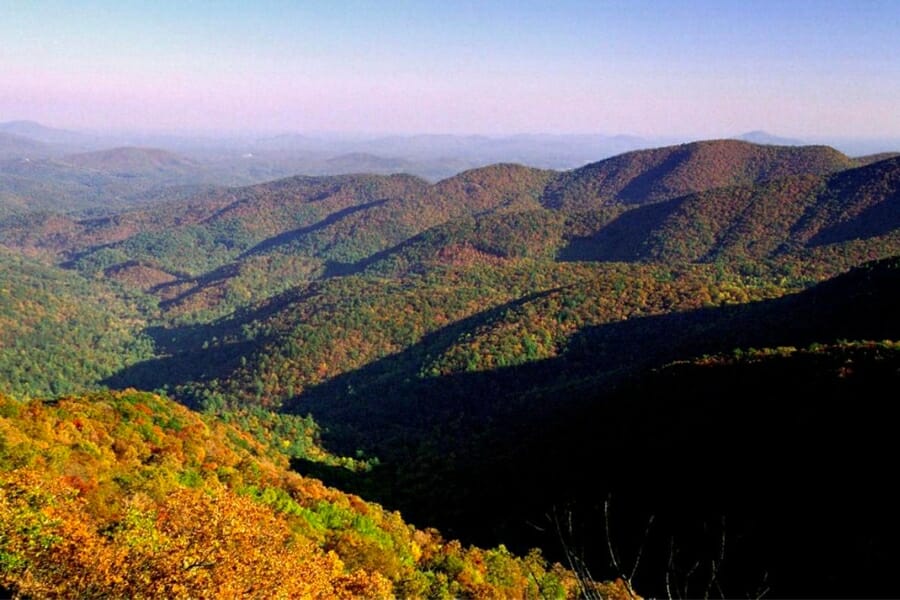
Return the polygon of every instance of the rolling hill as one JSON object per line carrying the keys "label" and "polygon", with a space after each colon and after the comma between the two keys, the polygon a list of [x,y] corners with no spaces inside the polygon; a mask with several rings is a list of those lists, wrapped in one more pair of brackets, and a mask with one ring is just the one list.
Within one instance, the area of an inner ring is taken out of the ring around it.
{"label": "rolling hill", "polygon": [[576,240],[570,251],[581,257],[603,260],[696,261],[763,259],[790,252],[815,252],[825,246],[856,240],[867,240],[871,251],[894,247],[900,207],[900,159],[893,158],[848,170],[826,177],[792,176],[756,186],[727,187],[689,195],[663,203],[638,208],[623,214],[593,235]]}
{"label": "rolling hill", "polygon": [[[324,274],[355,272],[399,249],[413,237],[459,218],[491,219],[498,224],[505,218],[489,215],[529,212],[539,221],[556,222],[558,217],[542,216],[541,208],[566,215],[562,240],[550,240],[559,231],[536,233],[544,241],[533,252],[544,256],[564,246],[563,258],[643,258],[637,250],[649,244],[631,226],[639,219],[646,235],[666,233],[646,230],[647,224],[681,210],[690,212],[692,203],[713,206],[732,204],[731,211],[755,196],[791,195],[785,210],[799,210],[803,201],[793,197],[816,185],[814,176],[854,164],[834,150],[819,147],[779,148],[723,140],[631,153],[567,173],[556,173],[507,164],[471,170],[432,185],[408,176],[301,177],[210,194],[192,201],[191,206],[211,206],[202,222],[189,219],[176,228],[155,226],[153,222],[170,223],[171,204],[116,218],[147,224],[126,239],[111,231],[106,238],[93,220],[72,225],[73,231],[92,230],[93,245],[82,236],[57,240],[51,249],[66,258],[75,257],[95,270],[130,260],[150,261],[169,272],[200,274],[246,256],[275,252],[299,254],[322,262]],[[707,200],[670,200],[666,208],[629,205],[627,197],[646,186],[644,200],[654,203],[673,194],[738,182],[760,180],[760,189],[747,185],[744,192],[709,192],[723,197]],[[10,246],[29,237],[13,223],[0,224],[0,233]],[[764,180],[792,173],[807,174],[787,184]],[[197,252],[181,253],[179,240],[189,241]],[[760,227],[768,227],[763,215],[751,218]],[[609,246],[605,238],[612,236],[623,249]],[[455,245],[464,248],[471,243],[461,238]],[[630,233],[624,237],[616,231],[623,228]],[[37,245],[48,246],[43,235]],[[726,218],[721,227],[733,226]],[[689,259],[699,258],[697,249]],[[652,249],[640,252],[666,252]]]}
{"label": "rolling hill", "polygon": [[127,176],[134,176],[150,172],[175,174],[187,172],[197,166],[193,161],[164,150],[154,148],[120,147],[106,150],[69,155],[61,158],[61,162],[82,169],[87,169]]}
{"label": "rolling hill", "polygon": [[[632,580],[628,570],[608,564],[610,542],[632,557],[646,539],[645,565],[632,581],[644,593],[664,596],[667,577],[687,597],[689,585],[709,584],[723,539],[731,556],[721,581],[729,595],[757,595],[769,583],[781,595],[858,596],[858,574],[887,594],[895,526],[887,490],[875,472],[887,470],[888,406],[875,393],[896,386],[900,167],[897,157],[857,161],[826,147],[764,146],[725,140],[633,152],[564,173],[505,163],[474,169],[434,183],[409,175],[298,176],[244,187],[216,188],[98,217],[34,213],[0,219],[0,307],[6,326],[0,361],[10,394],[33,397],[93,393],[97,388],[158,390],[203,413],[207,428],[238,422],[259,441],[284,444],[293,469],[402,512],[409,521],[485,547],[502,543],[523,556],[534,546],[579,570],[570,550],[583,546],[588,567],[606,579]],[[330,586],[355,572],[380,590],[440,589],[456,595],[523,594],[523,564],[510,557],[506,592],[477,585],[501,585],[491,568],[459,566],[454,560],[497,561],[480,550],[426,565],[375,529],[365,529],[381,546],[328,532],[332,526],[358,517],[344,515],[313,540],[311,562],[333,549],[347,568],[334,568]],[[293,493],[270,492],[260,513],[193,465],[196,474],[161,475],[187,504],[206,511],[190,489],[204,489],[272,524],[305,533],[317,508]],[[83,158],[106,168],[193,170],[196,165],[152,152],[117,151]],[[95,404],[121,408],[122,395],[112,392],[65,408],[82,413]],[[141,395],[152,413],[174,414],[167,400]],[[99,531],[111,522],[88,512],[85,531]],[[112,473],[97,485],[119,499],[121,492]],[[879,495],[868,514],[862,480]],[[31,474],[4,482],[33,490]],[[121,538],[111,535],[103,552],[115,552]],[[658,517],[651,533],[644,534],[650,514]],[[270,459],[275,449],[251,446]],[[74,496],[93,503],[91,490]]]}
{"label": "rolling hill", "polygon": [[200,168],[183,159],[162,151],[139,149],[121,150],[26,160],[7,161],[0,163],[0,203],[4,196],[16,196],[23,199],[18,207],[10,206],[9,212],[25,213],[47,211],[62,214],[77,214],[81,217],[112,214],[138,206],[175,199],[185,199],[212,186],[213,182]]}
{"label": "rolling hill", "polygon": [[595,208],[611,203],[642,204],[662,201],[694,192],[729,186],[754,184],[798,174],[822,175],[856,166],[852,159],[827,146],[766,146],[733,140],[717,140],[627,153],[574,170],[559,177],[547,190],[543,203],[548,207],[574,211]]}
{"label": "rolling hill", "polygon": [[0,132],[14,135],[29,139],[39,143],[68,148],[86,147],[97,141],[94,136],[72,131],[47,126],[34,121],[19,120],[0,123]]}
{"label": "rolling hill", "polygon": [[2,132],[0,132],[0,161],[15,160],[29,160],[44,157],[51,153],[50,148],[39,142],[18,135]]}
{"label": "rolling hill", "polygon": [[403,159],[385,157],[367,153],[349,153],[326,159],[327,169],[333,174],[341,174],[364,173],[370,174],[379,173],[408,173],[417,166],[414,162]]}

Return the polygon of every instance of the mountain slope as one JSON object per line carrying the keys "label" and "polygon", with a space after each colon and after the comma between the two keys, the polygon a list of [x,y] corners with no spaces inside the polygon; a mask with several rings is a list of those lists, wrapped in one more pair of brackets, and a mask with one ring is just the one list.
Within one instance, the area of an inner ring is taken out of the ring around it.
{"label": "mountain slope", "polygon": [[141,333],[144,321],[134,299],[119,297],[116,290],[101,282],[85,280],[76,274],[38,263],[0,250],[0,392],[21,395],[56,395],[96,388],[103,379],[128,366],[151,357],[153,353],[152,340]]}
{"label": "mountain slope", "polygon": [[[47,525],[50,535],[81,540],[121,573],[155,573],[151,578],[190,586],[217,570],[198,571],[197,580],[167,579],[172,564],[141,553],[145,539],[161,539],[180,558],[183,524],[202,538],[269,549],[272,531],[284,553],[257,557],[285,583],[310,572],[278,570],[302,560],[327,576],[303,581],[339,597],[353,580],[368,587],[360,594],[541,596],[519,562],[502,554],[439,548],[357,498],[320,501],[295,492],[310,481],[282,473],[285,449],[295,469],[396,508],[420,526],[434,525],[467,543],[506,544],[520,553],[538,544],[551,554],[566,535],[583,535],[591,568],[610,578],[629,574],[607,569],[608,540],[633,557],[651,514],[659,517],[646,551],[646,590],[666,595],[662,581],[720,561],[719,539],[728,540],[728,595],[754,595],[767,568],[780,594],[854,595],[849,583],[858,571],[888,590],[893,516],[884,485],[867,482],[880,496],[855,538],[854,519],[865,510],[865,480],[852,479],[866,466],[889,472],[889,405],[875,391],[896,387],[900,260],[888,259],[821,281],[871,258],[900,254],[900,158],[858,166],[828,148],[782,148],[723,141],[633,153],[565,174],[505,164],[465,172],[434,184],[409,176],[295,177],[241,188],[217,189],[183,200],[95,218],[34,214],[4,219],[0,226],[0,314],[0,372],[16,395],[60,394],[101,387],[165,390],[186,405],[243,425],[263,447],[231,429],[214,436],[159,398],[126,392],[57,401],[0,409],[12,422],[0,435],[0,466],[27,469],[3,479],[0,511],[25,525],[0,533],[0,544],[16,539],[7,568],[25,586],[20,560],[40,562],[28,533],[58,506],[84,519]],[[258,532],[235,541],[204,529],[218,502],[227,529],[245,512]],[[54,545],[51,574],[86,562],[72,547]],[[217,559],[234,575],[248,572],[230,551]],[[325,463],[302,449],[320,445],[341,458]],[[816,507],[795,518],[800,534],[781,533],[805,504]],[[815,579],[815,563],[828,565],[829,576]],[[583,513],[581,534],[573,517],[566,506]],[[202,419],[208,430],[224,431],[210,416]],[[791,576],[790,555],[805,557]],[[40,509],[18,501],[31,493]],[[871,533],[879,518],[887,535]],[[43,442],[29,446],[21,431]]]}
{"label": "mountain slope", "polygon": [[28,213],[9,217],[0,221],[0,244],[21,253],[43,255],[58,263],[94,250],[101,253],[104,248],[137,235],[145,235],[168,229],[187,228],[200,222],[237,199],[226,190],[199,190],[190,188],[179,190],[167,190],[166,195],[186,196],[177,200],[164,201],[160,198],[157,205],[148,209],[127,211],[103,217],[81,218],[52,211],[32,211]]}
{"label": "mountain slope", "polygon": [[[856,469],[884,469],[890,452],[878,452],[890,438],[884,427],[889,408],[876,390],[895,387],[900,359],[895,342],[864,344],[859,348],[824,350],[831,357],[817,363],[818,346],[842,339],[898,339],[900,326],[893,306],[900,292],[897,259],[867,266],[800,294],[763,302],[645,316],[638,315],[581,329],[557,357],[506,367],[466,368],[467,359],[497,360],[506,346],[528,357],[528,341],[541,348],[541,331],[564,315],[576,319],[575,290],[527,299],[521,306],[485,313],[486,320],[471,320],[353,372],[333,378],[301,394],[291,404],[304,415],[308,411],[331,434],[324,439],[333,448],[361,448],[382,458],[382,465],[360,489],[399,506],[414,519],[433,517],[442,528],[489,540],[491,528],[508,543],[543,544],[525,523],[546,523],[543,514],[576,499],[597,528],[585,534],[598,557],[604,556],[601,508],[596,505],[611,492],[636,546],[651,514],[669,522],[656,532],[660,565],[648,569],[643,589],[664,591],[661,583],[670,535],[697,536],[686,531],[729,515],[730,544],[744,536],[754,549],[736,585],[758,582],[766,568],[779,595],[852,595],[856,571],[834,568],[830,580],[811,580],[818,559],[857,565],[881,582],[872,589],[891,590],[877,566],[870,571],[865,556],[882,565],[881,559],[855,547],[854,515],[866,513],[866,496],[849,494],[817,499],[836,481],[852,480]],[[792,363],[730,379],[733,373],[701,382],[641,387],[647,370],[676,360],[750,347],[774,349],[747,356],[750,363],[809,347],[811,365],[800,351]],[[813,529],[821,519],[833,519],[832,539],[822,530],[806,539],[785,533],[792,517],[780,494],[821,504],[797,523]],[[881,550],[890,545],[891,533],[878,532],[876,520],[894,528],[898,522],[881,503],[862,535],[873,536]],[[435,356],[459,343],[466,351],[458,365],[437,377],[428,370]],[[792,553],[773,550],[779,539],[791,539]],[[769,515],[778,517],[761,531],[753,526]],[[759,494],[748,495],[759,481]],[[513,509],[508,497],[519,498]]]}
{"label": "mountain slope", "polygon": [[694,192],[729,186],[753,184],[797,174],[826,174],[855,166],[852,160],[834,149],[824,146],[789,147],[783,146],[763,146],[735,140],[718,140],[627,153],[562,174],[549,185],[542,202],[548,207],[572,211],[589,209],[612,203],[643,204],[662,201]]}
{"label": "mountain slope", "polygon": [[[186,202],[173,202],[98,220],[40,216],[0,222],[0,242],[18,250],[52,257],[89,274],[106,274],[156,295],[179,320],[194,312],[222,316],[245,302],[262,300],[311,280],[364,272],[393,276],[424,272],[439,265],[496,264],[510,260],[559,258],[563,260],[740,261],[805,253],[811,266],[834,263],[835,268],[812,269],[819,279],[864,261],[893,254],[896,243],[878,236],[891,235],[890,202],[896,159],[890,159],[834,176],[794,175],[747,186],[718,188],[647,205],[613,204],[581,211],[595,203],[542,207],[557,190],[585,200],[580,182],[626,181],[613,173],[617,164],[649,185],[667,187],[678,181],[700,187],[737,179],[776,176],[783,172],[836,169],[846,157],[826,148],[780,148],[725,141],[694,144],[624,155],[566,175],[513,165],[499,165],[468,171],[433,185],[407,175],[380,176],[296,177],[259,185],[201,193]],[[841,207],[861,202],[879,204],[872,214],[847,222],[863,205],[843,215]],[[785,265],[792,277],[811,278],[805,267],[802,274]],[[816,237],[821,228],[844,227]],[[660,161],[671,163],[662,170],[652,165]],[[142,276],[131,267],[142,264]]]}
{"label": "mountain slope", "polygon": [[[73,226],[76,231],[91,229],[91,236],[54,237],[55,252],[78,256],[79,264],[94,271],[129,261],[152,263],[168,272],[195,275],[261,254],[296,254],[320,261],[324,275],[356,272],[430,228],[461,218],[481,218],[493,213],[533,212],[543,207],[569,215],[562,238],[578,237],[580,230],[595,231],[640,196],[640,202],[653,202],[677,193],[742,181],[754,182],[791,173],[826,172],[853,164],[851,160],[825,147],[788,148],[759,146],[735,141],[717,141],[635,152],[563,174],[512,165],[497,165],[468,171],[433,185],[409,176],[296,177],[250,187],[237,188],[191,201],[195,207],[207,202],[211,207],[203,221],[191,220],[175,226],[160,227],[153,222],[168,223],[172,204],[158,210],[142,211],[140,218],[120,217],[134,223],[146,223],[124,239],[119,232],[107,234],[92,221]],[[27,238],[31,232],[16,231],[14,226],[0,227],[0,235],[11,241]],[[548,230],[538,256],[564,245],[563,241],[550,241]],[[139,162],[148,159],[151,165],[169,161],[169,157],[139,155]],[[462,248],[472,244],[463,239],[450,242]],[[629,223],[642,213],[622,215]],[[610,255],[627,258],[629,253],[618,251]],[[37,244],[48,245],[43,235]],[[618,206],[603,207],[611,201]],[[580,252],[563,253],[578,256]]]}
{"label": "mountain slope", "polygon": [[385,598],[397,596],[574,596],[574,579],[558,566],[550,567],[536,553],[519,560],[502,548],[484,551],[445,541],[435,532],[415,530],[396,514],[288,471],[285,457],[232,426],[197,415],[162,397],[131,391],[23,403],[0,395],[0,583],[10,591],[31,596],[89,596],[244,597]]}
{"label": "mountain slope", "polygon": [[561,213],[544,209],[491,213],[456,219],[431,228],[393,248],[373,255],[358,265],[368,273],[393,276],[425,271],[440,265],[501,264],[505,261],[523,258],[537,258],[552,259],[564,241],[566,217]]}
{"label": "mountain slope", "polygon": [[[0,231],[5,244],[22,249],[48,250],[76,258],[79,268],[95,271],[130,261],[142,261],[172,273],[189,273],[195,277],[233,261],[241,262],[271,255],[300,255],[319,262],[323,269],[328,262],[333,270],[356,269],[353,264],[398,245],[427,228],[455,218],[494,210],[511,211],[537,206],[537,198],[551,173],[512,165],[499,165],[465,173],[430,187],[424,180],[405,175],[371,176],[300,177],[198,197],[182,207],[168,205],[100,220],[71,220],[57,228],[61,236],[35,232],[34,225],[8,221]],[[195,215],[173,222],[172,214]],[[204,284],[199,280],[187,285]]]}
{"label": "mountain slope", "polygon": [[49,127],[33,121],[21,120],[0,123],[0,132],[16,135],[47,144],[65,146],[84,146],[95,141],[91,136],[67,130]]}
{"label": "mountain slope", "polygon": [[830,179],[827,193],[819,202],[815,211],[805,215],[795,228],[795,236],[801,240],[809,240],[809,244],[815,246],[886,234],[900,227],[900,157],[895,157],[834,176]]}
{"label": "mountain slope", "polygon": [[106,150],[70,155],[60,159],[65,163],[83,169],[89,169],[116,174],[121,174],[133,176],[147,172],[160,172],[172,174],[182,173],[195,166],[193,161],[164,150],[153,148],[127,147],[121,147]]}
{"label": "mountain slope", "polygon": [[715,189],[626,212],[593,235],[577,241],[582,249],[580,256],[596,260],[698,261],[764,259],[791,252],[810,252],[819,246],[839,244],[855,240],[868,240],[870,252],[883,252],[882,256],[893,254],[898,246],[894,234],[900,226],[900,159],[894,158],[824,177],[793,176],[758,185]]}
{"label": "mountain slope", "polygon": [[24,199],[25,212],[50,211],[62,214],[70,213],[107,215],[143,204],[186,197],[185,187],[192,193],[199,193],[212,183],[201,167],[159,151],[138,150],[106,152],[43,159],[7,161],[0,163],[0,194],[15,194]]}
{"label": "mountain slope", "polygon": [[865,166],[877,162],[900,156],[900,153],[896,152],[885,152],[881,153],[857,157],[853,159],[861,166]]}
{"label": "mountain slope", "polygon": [[50,153],[50,148],[43,144],[34,140],[10,133],[0,132],[0,161],[16,159],[30,159],[44,157]]}

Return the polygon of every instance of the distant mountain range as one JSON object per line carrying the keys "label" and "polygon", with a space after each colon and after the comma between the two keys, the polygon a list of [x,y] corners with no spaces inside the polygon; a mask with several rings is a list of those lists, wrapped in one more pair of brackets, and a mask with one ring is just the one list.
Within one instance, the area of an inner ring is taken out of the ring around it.
{"label": "distant mountain range", "polygon": [[125,175],[138,174],[147,171],[159,171],[196,169],[198,165],[193,161],[164,150],[150,148],[121,147],[112,149],[64,156],[59,162],[83,169],[89,169]]}
{"label": "distant mountain range", "polygon": [[0,132],[24,137],[44,144],[72,148],[90,148],[102,143],[101,137],[63,129],[48,127],[36,122],[22,120],[24,121],[13,121],[0,123]]}
{"label": "distant mountain range", "polygon": [[[499,223],[526,211],[548,228],[556,221],[552,214],[571,215],[567,232],[560,226],[541,243],[555,245],[563,257],[609,260],[644,260],[650,257],[695,260],[736,253],[759,258],[848,235],[837,232],[861,227],[861,237],[889,232],[896,225],[888,213],[878,217],[876,206],[892,206],[899,161],[892,157],[858,168],[859,163],[833,149],[821,146],[789,147],[720,140],[631,152],[563,173],[510,165],[497,165],[471,170],[434,184],[409,176],[373,176],[300,177],[199,196],[190,204],[192,217],[181,221],[180,229],[212,230],[228,226],[242,241],[208,255],[209,260],[226,261],[245,252],[260,253],[289,247],[321,260],[358,264],[436,226],[464,216]],[[44,236],[29,225],[26,237],[6,225],[6,239],[34,239],[53,252],[85,254],[81,233],[108,252],[110,243],[123,244],[118,223],[125,221],[141,222],[140,237],[174,234],[168,217],[183,210],[168,205],[101,221],[68,219],[67,235]],[[67,157],[58,163],[114,174],[166,173],[171,177],[186,177],[196,163],[161,150],[119,149]],[[181,252],[167,266],[181,273],[194,270]],[[162,260],[163,255],[130,254],[132,260]],[[491,243],[482,232],[480,240],[461,240],[487,249]],[[587,226],[587,214],[600,221]],[[351,161],[374,159],[355,155]]]}
{"label": "distant mountain range", "polygon": [[777,136],[761,130],[756,130],[736,136],[736,139],[753,143],[760,144],[790,146],[797,146],[804,145],[803,141],[796,139]]}
{"label": "distant mountain range", "polygon": [[0,132],[0,160],[37,158],[46,156],[50,154],[50,149],[45,145],[32,139],[5,132]]}

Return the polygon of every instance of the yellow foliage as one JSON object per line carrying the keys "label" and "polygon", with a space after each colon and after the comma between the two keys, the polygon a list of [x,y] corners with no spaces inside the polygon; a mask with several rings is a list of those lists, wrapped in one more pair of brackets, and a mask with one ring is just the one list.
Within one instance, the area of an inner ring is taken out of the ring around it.
{"label": "yellow foliage", "polygon": [[283,455],[260,444],[245,433],[210,417],[202,417],[159,396],[131,391],[101,393],[47,403],[0,398],[0,585],[26,597],[233,598],[381,598],[411,596],[494,598],[534,596],[548,584],[556,596],[574,594],[574,581],[563,570],[549,569],[539,554],[520,560],[504,550],[484,551],[444,541],[436,531],[412,529],[398,514],[289,471]]}

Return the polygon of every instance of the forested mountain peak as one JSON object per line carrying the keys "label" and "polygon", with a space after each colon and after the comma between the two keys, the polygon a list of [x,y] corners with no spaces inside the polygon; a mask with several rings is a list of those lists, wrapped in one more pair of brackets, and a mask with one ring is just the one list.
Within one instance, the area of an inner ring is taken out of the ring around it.
{"label": "forested mountain peak", "polygon": [[491,165],[468,170],[441,181],[437,184],[452,181],[457,181],[489,187],[502,183],[507,183],[529,178],[537,180],[552,175],[554,171],[534,168],[515,163],[498,163]]}
{"label": "forested mountain peak", "polygon": [[[574,256],[596,260],[703,261],[727,260],[732,261],[767,259],[802,252],[814,262],[823,264],[838,260],[842,253],[849,258],[848,267],[856,260],[880,257],[879,248],[890,254],[897,242],[896,235],[899,225],[900,159],[890,158],[879,162],[826,175],[792,175],[757,184],[717,188],[690,194],[663,202],[635,208],[622,213],[592,235],[573,239],[571,251]],[[850,244],[841,250],[835,244]]]}
{"label": "forested mountain peak", "polygon": [[737,140],[711,140],[627,153],[562,174],[548,187],[544,200],[545,206],[569,210],[584,210],[610,204],[638,205],[662,201],[694,192],[736,185],[750,185],[796,174],[822,175],[855,166],[853,160],[834,149],[826,146],[768,146]]}

